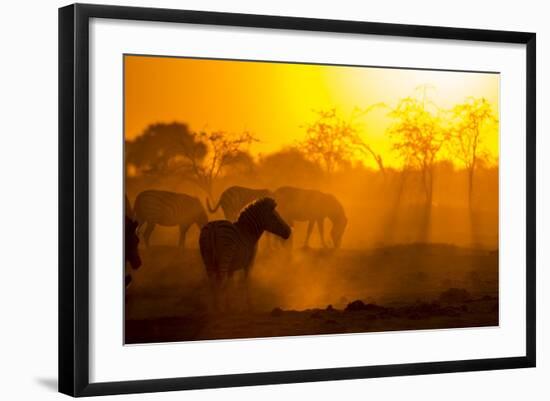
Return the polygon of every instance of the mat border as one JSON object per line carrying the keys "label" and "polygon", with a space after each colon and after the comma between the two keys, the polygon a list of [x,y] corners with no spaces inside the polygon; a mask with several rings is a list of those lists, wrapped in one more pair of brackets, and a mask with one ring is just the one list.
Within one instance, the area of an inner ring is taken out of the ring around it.
{"label": "mat border", "polygon": [[[74,4],[59,9],[59,243],[59,325],[59,350],[58,357],[59,391],[70,396],[88,396],[229,387],[412,375],[535,367],[536,363],[536,160],[536,33],[425,26],[259,15],[102,5]],[[342,33],[523,44],[526,46],[526,196],[526,356],[517,357],[338,368],[270,372],[95,383],[89,382],[89,113],[89,25],[92,18],[150,21]]]}

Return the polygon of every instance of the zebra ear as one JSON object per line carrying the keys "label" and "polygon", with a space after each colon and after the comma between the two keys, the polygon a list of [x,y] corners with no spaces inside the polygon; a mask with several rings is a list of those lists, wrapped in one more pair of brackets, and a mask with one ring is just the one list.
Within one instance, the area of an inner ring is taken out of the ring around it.
{"label": "zebra ear", "polygon": [[273,211],[275,209],[277,205],[276,201],[272,198],[266,198],[269,202],[270,207]]}

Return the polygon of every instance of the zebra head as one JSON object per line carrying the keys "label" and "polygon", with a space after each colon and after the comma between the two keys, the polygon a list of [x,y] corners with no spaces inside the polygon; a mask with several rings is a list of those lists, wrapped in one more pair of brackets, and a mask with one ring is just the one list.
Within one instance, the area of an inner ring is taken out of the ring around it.
{"label": "zebra head", "polygon": [[141,266],[142,262],[138,252],[138,247],[139,239],[136,231],[138,226],[138,223],[127,216],[125,216],[125,260],[130,263],[130,264],[133,269],[137,269]]}
{"label": "zebra head", "polygon": [[347,225],[347,219],[345,216],[341,216],[339,219],[335,219],[332,226],[331,233],[331,237],[335,248],[340,248],[344,232]]}
{"label": "zebra head", "polygon": [[259,238],[259,237],[264,230],[267,231],[284,239],[288,239],[291,233],[291,230],[289,226],[281,217],[275,209],[277,205],[274,199],[269,197],[264,197],[253,202],[243,209],[238,219],[237,224],[242,224],[245,226],[250,227],[250,231],[255,233],[253,234]]}
{"label": "zebra head", "polygon": [[269,197],[259,199],[258,203],[262,203],[265,211],[263,214],[264,218],[264,224],[265,230],[286,240],[290,237],[291,231],[290,227],[283,219],[275,209],[277,205],[274,199]]}

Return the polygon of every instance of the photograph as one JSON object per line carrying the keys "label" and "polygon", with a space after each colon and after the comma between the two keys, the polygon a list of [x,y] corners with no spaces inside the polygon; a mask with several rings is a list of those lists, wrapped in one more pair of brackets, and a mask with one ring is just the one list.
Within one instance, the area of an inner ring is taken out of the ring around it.
{"label": "photograph", "polygon": [[[539,378],[538,369],[516,373],[504,371],[537,367],[537,312],[537,240],[540,236],[540,213],[537,219],[537,168],[537,120],[541,117],[537,73],[537,30],[545,30],[541,18],[490,21],[495,10],[479,10],[479,22],[467,8],[429,14],[388,5],[384,14],[364,7],[334,7],[330,13],[301,4],[301,10],[218,6],[206,10],[120,5],[74,4],[59,7],[57,52],[58,60],[58,113],[50,116],[58,125],[57,150],[33,145],[34,156],[57,155],[57,246],[50,250],[59,259],[56,289],[57,317],[57,348],[40,343],[43,350],[57,352],[58,391],[73,397],[204,390],[216,396],[218,389],[254,387],[279,399],[283,388],[303,388],[305,393],[286,397],[299,398],[320,386],[338,386],[326,399],[353,392],[360,379],[370,379],[366,393],[393,398],[425,393],[426,386],[471,399],[462,389],[487,388],[479,397],[492,398],[504,375],[511,384],[520,375]],[[9,198],[31,210],[42,199],[44,180],[18,180]],[[28,254],[43,255],[27,235],[31,226],[52,227],[40,218],[19,226]],[[12,166],[24,166],[20,152],[10,152]],[[527,14],[504,7],[498,17]],[[30,297],[28,317],[36,316],[36,297]],[[453,386],[452,382],[468,376],[471,386]],[[29,167],[30,178],[43,171],[43,162],[39,170]],[[41,139],[45,130],[33,130]]]}
{"label": "photograph", "polygon": [[468,71],[270,61],[123,54],[123,82],[124,200],[124,265],[119,267],[124,278],[124,344],[136,344],[423,330],[499,327],[499,191],[500,73],[493,71]]}

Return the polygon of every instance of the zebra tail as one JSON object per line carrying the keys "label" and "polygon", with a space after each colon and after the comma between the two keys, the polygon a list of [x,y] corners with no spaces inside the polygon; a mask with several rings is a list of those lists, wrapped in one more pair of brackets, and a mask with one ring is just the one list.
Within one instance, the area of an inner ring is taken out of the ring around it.
{"label": "zebra tail", "polygon": [[220,207],[221,197],[220,198],[218,201],[218,202],[214,208],[212,208],[210,202],[209,197],[206,198],[206,203],[208,211],[212,214],[216,212],[219,208]]}

